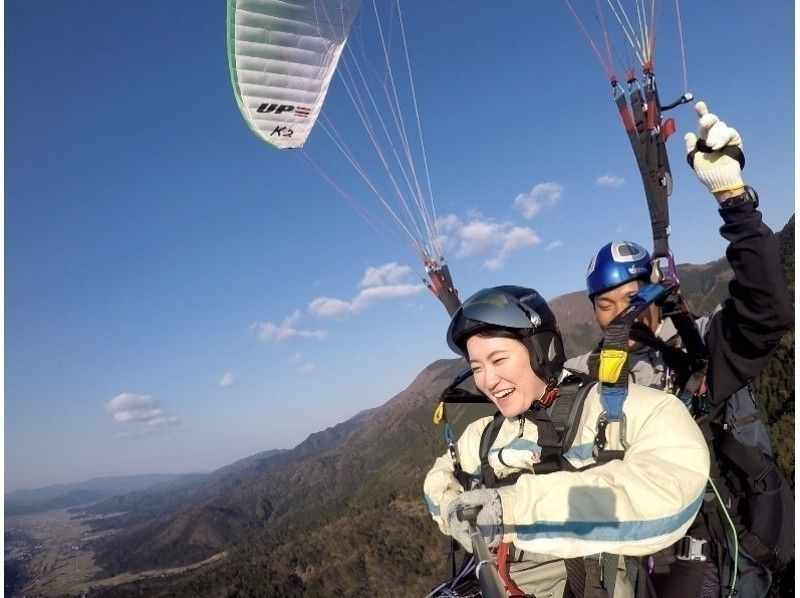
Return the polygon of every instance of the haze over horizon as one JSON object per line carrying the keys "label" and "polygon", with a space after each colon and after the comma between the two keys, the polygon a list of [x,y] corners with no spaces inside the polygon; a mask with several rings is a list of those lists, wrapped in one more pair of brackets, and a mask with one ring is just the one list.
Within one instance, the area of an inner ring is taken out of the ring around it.
{"label": "haze over horizon", "polygon": [[[310,435],[387,401],[435,359],[453,357],[443,340],[448,319],[442,307],[419,282],[420,267],[409,250],[369,225],[294,153],[273,151],[248,131],[234,100],[226,56],[223,3],[184,5],[151,0],[108,3],[9,0],[6,4],[5,105],[5,492],[105,477],[150,473],[208,472],[263,450],[293,447]],[[403,13],[438,217],[449,226],[448,263],[463,298],[485,285],[527,283],[549,298],[581,289],[586,265],[594,250],[612,238],[629,238],[649,245],[650,230],[638,173],[605,80],[563,3],[519,3],[498,11],[495,4],[408,3]],[[772,3],[753,10],[752,3],[739,0],[725,3],[684,3],[682,10],[689,89],[742,135],[747,163],[744,179],[758,190],[766,223],[776,231],[783,227],[795,210],[794,78],[784,68],[793,58],[794,16],[792,3]],[[696,127],[694,111],[686,105],[671,112],[679,129],[668,145],[676,190],[671,200],[672,245],[679,263],[706,263],[725,255],[713,201],[684,163],[682,135]],[[676,32],[666,25],[659,36],[659,82],[664,102],[683,92]],[[327,101],[334,108],[349,101],[334,82]]]}

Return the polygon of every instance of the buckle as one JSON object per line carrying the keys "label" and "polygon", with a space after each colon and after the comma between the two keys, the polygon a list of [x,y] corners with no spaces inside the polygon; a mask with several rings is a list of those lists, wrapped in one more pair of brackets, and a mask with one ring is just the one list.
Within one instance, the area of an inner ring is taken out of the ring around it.
{"label": "buckle", "polygon": [[687,535],[680,539],[675,546],[675,559],[685,561],[697,561],[704,562],[708,560],[708,556],[704,552],[704,547],[709,543],[705,540],[692,537]]}

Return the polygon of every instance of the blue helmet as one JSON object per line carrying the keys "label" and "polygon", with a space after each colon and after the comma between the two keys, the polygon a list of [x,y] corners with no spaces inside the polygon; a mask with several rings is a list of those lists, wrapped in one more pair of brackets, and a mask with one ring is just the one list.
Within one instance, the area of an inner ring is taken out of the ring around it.
{"label": "blue helmet", "polygon": [[484,289],[467,298],[454,314],[447,332],[447,344],[455,352],[467,358],[466,344],[469,337],[487,331],[501,331],[510,332],[528,348],[532,370],[551,387],[557,385],[566,358],[560,333],[555,316],[544,298],[534,289],[510,285]]}
{"label": "blue helmet", "polygon": [[603,246],[590,261],[586,276],[586,285],[589,298],[593,299],[596,295],[632,280],[639,280],[649,283],[652,270],[651,258],[649,252],[643,247],[635,243],[627,241],[614,241]]}

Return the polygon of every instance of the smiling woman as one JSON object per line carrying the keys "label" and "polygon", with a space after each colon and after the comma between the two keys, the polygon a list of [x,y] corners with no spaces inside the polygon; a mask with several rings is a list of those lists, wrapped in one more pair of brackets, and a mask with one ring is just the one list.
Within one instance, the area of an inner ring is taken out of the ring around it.
{"label": "smiling woman", "polygon": [[[645,595],[649,575],[640,558],[668,547],[684,535],[703,500],[710,456],[702,435],[681,402],[675,396],[630,384],[616,418],[604,392],[586,378],[568,375],[563,371],[564,355],[556,319],[544,299],[533,289],[514,286],[488,288],[465,300],[452,319],[447,335],[449,346],[469,360],[477,387],[500,409],[494,417],[483,418],[469,425],[453,450],[438,459],[425,478],[424,489],[430,513],[443,533],[450,535],[470,553],[482,546],[471,535],[467,513],[478,509],[477,528],[486,545],[496,552],[498,570],[510,595],[591,595],[586,590],[600,583],[610,597]],[[431,594],[453,596],[449,582]],[[674,433],[668,437],[662,433],[666,427]]]}
{"label": "smiling woman", "polygon": [[528,410],[534,401],[550,402],[551,397],[544,398],[545,390],[555,388],[565,359],[563,346],[554,315],[545,301],[536,291],[519,287],[498,287],[503,290],[489,289],[472,296],[461,317],[454,317],[448,331],[448,343],[453,350],[468,357],[478,388],[492,400],[506,417],[517,416]]}
{"label": "smiling woman", "polygon": [[535,400],[542,400],[547,383],[534,374],[530,365],[529,354],[522,342],[512,337],[507,338],[497,333],[477,333],[467,340],[466,349],[470,359],[470,363],[477,388],[491,400],[505,417],[515,417],[527,411]]}

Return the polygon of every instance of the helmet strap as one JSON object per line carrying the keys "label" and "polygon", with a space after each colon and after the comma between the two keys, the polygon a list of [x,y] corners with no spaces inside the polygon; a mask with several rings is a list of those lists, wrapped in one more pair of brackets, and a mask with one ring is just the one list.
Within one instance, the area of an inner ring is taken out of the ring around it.
{"label": "helmet strap", "polygon": [[530,364],[534,373],[546,383],[546,388],[550,388],[556,385],[557,382],[555,373],[549,371],[545,357],[542,353],[542,348],[539,343],[534,337],[534,335],[524,336],[522,340],[523,345],[528,349],[530,357]]}

